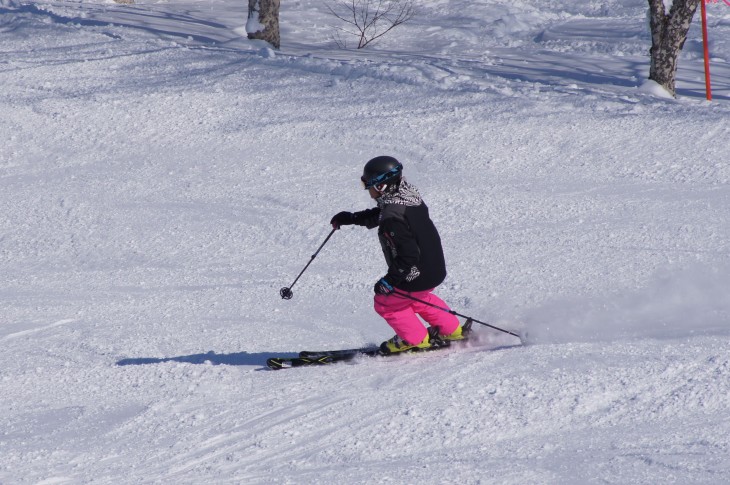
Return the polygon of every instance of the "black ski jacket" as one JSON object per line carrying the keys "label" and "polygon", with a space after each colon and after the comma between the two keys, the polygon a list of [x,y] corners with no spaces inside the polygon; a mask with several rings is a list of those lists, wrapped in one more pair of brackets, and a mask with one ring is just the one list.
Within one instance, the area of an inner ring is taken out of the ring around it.
{"label": "black ski jacket", "polygon": [[417,205],[404,205],[393,203],[354,213],[354,223],[371,229],[378,226],[378,235],[388,267],[385,279],[396,288],[409,292],[426,290],[434,288],[443,282],[446,276],[445,260],[439,234],[429,215],[428,206],[422,201]]}

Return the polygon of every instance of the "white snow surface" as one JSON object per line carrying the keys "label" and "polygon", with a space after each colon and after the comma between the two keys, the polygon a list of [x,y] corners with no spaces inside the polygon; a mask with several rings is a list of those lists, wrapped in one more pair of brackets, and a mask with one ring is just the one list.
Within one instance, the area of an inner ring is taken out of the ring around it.
{"label": "white snow surface", "polygon": [[[697,15],[678,68],[678,99],[668,99],[647,83],[649,38],[645,0],[573,1],[419,0],[417,16],[365,50],[339,50],[331,37],[337,24],[319,0],[281,2],[282,49],[245,39],[246,5],[238,0],[34,2],[2,0],[0,10],[0,484],[150,483],[500,483],[698,483],[730,482],[730,124],[730,7],[721,2],[708,4],[714,101],[705,101],[701,35]],[[283,301],[278,289],[289,286],[330,231],[329,220],[335,212],[372,207],[358,180],[364,162],[385,153],[403,160],[407,178],[420,188],[442,237],[450,275],[437,291],[456,311],[525,335],[525,342],[481,325],[467,348],[398,358],[362,358],[351,363],[273,372],[264,368],[265,359],[306,349],[345,348],[379,343],[393,334],[372,309],[372,285],[386,270],[374,232],[347,226],[334,235]]]}

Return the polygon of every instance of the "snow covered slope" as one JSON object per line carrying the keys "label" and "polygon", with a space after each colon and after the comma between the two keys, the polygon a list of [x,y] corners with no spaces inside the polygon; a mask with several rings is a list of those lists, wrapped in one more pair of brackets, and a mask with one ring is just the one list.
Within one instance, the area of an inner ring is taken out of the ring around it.
{"label": "snow covered slope", "polygon": [[[2,0],[0,4],[0,395],[0,483],[661,483],[725,483],[730,475],[730,299],[727,295],[730,264],[730,6],[709,4],[714,102],[706,103],[698,18],[680,63],[677,101],[641,89],[648,72],[645,1],[635,0],[521,2],[501,0],[421,0],[417,17],[365,51],[340,50],[330,38],[336,23],[317,0],[282,2],[282,50],[240,37],[247,17],[241,1],[37,2]],[[372,310],[372,285],[385,270],[374,233],[347,226],[336,233],[293,289],[294,299],[281,301],[279,288],[289,285],[330,231],[328,221],[337,211],[364,209],[372,204],[357,182],[365,160],[388,153],[404,161],[407,178],[420,187],[444,242],[450,276],[438,291],[456,310],[508,329],[528,332],[530,346],[483,327],[468,349],[273,373],[262,368],[267,357],[311,349],[359,346],[390,338],[391,330]]]}

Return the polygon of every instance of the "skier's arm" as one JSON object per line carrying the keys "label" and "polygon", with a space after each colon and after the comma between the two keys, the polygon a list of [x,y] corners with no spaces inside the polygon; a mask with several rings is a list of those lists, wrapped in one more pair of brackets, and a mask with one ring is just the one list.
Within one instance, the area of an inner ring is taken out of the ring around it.
{"label": "skier's arm", "polygon": [[337,214],[331,219],[330,223],[334,229],[338,229],[344,225],[360,225],[371,229],[378,226],[379,220],[380,208],[377,207],[353,213],[351,212],[344,211]]}
{"label": "skier's arm", "polygon": [[353,214],[353,223],[359,225],[364,226],[370,229],[378,227],[379,223],[380,209],[381,208],[377,207],[357,212]]}

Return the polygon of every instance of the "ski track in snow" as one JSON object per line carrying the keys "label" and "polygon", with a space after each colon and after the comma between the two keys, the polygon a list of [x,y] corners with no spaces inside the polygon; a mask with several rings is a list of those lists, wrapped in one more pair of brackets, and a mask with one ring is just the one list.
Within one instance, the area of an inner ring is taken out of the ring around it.
{"label": "ski track in snow", "polygon": [[[282,50],[240,38],[247,14],[239,1],[140,1],[131,6],[102,1],[27,2],[0,0],[0,136],[0,342],[0,483],[515,483],[724,483],[730,475],[729,340],[730,172],[727,123],[730,107],[730,7],[709,4],[714,102],[705,102],[699,19],[695,21],[680,61],[677,101],[655,97],[646,86],[649,41],[643,2],[617,0],[599,2],[421,1],[418,16],[365,52],[336,49],[331,39],[333,21],[319,2],[303,0],[282,5]],[[392,335],[372,310],[371,285],[385,272],[375,236],[359,227],[338,231],[294,288],[293,300],[282,302],[277,292],[292,281],[330,230],[327,222],[335,212],[370,207],[357,182],[363,162],[385,152],[404,160],[407,177],[421,189],[443,238],[450,274],[438,293],[458,311],[526,335],[528,346],[481,326],[467,349],[275,372],[262,369],[266,358],[306,349],[345,348],[378,343]]]}
{"label": "ski track in snow", "polygon": [[64,319],[45,326],[34,328],[7,334],[2,337],[2,340],[8,340],[31,334],[36,332],[40,332],[44,330],[56,327],[62,325],[67,324],[74,321],[73,319]]}

